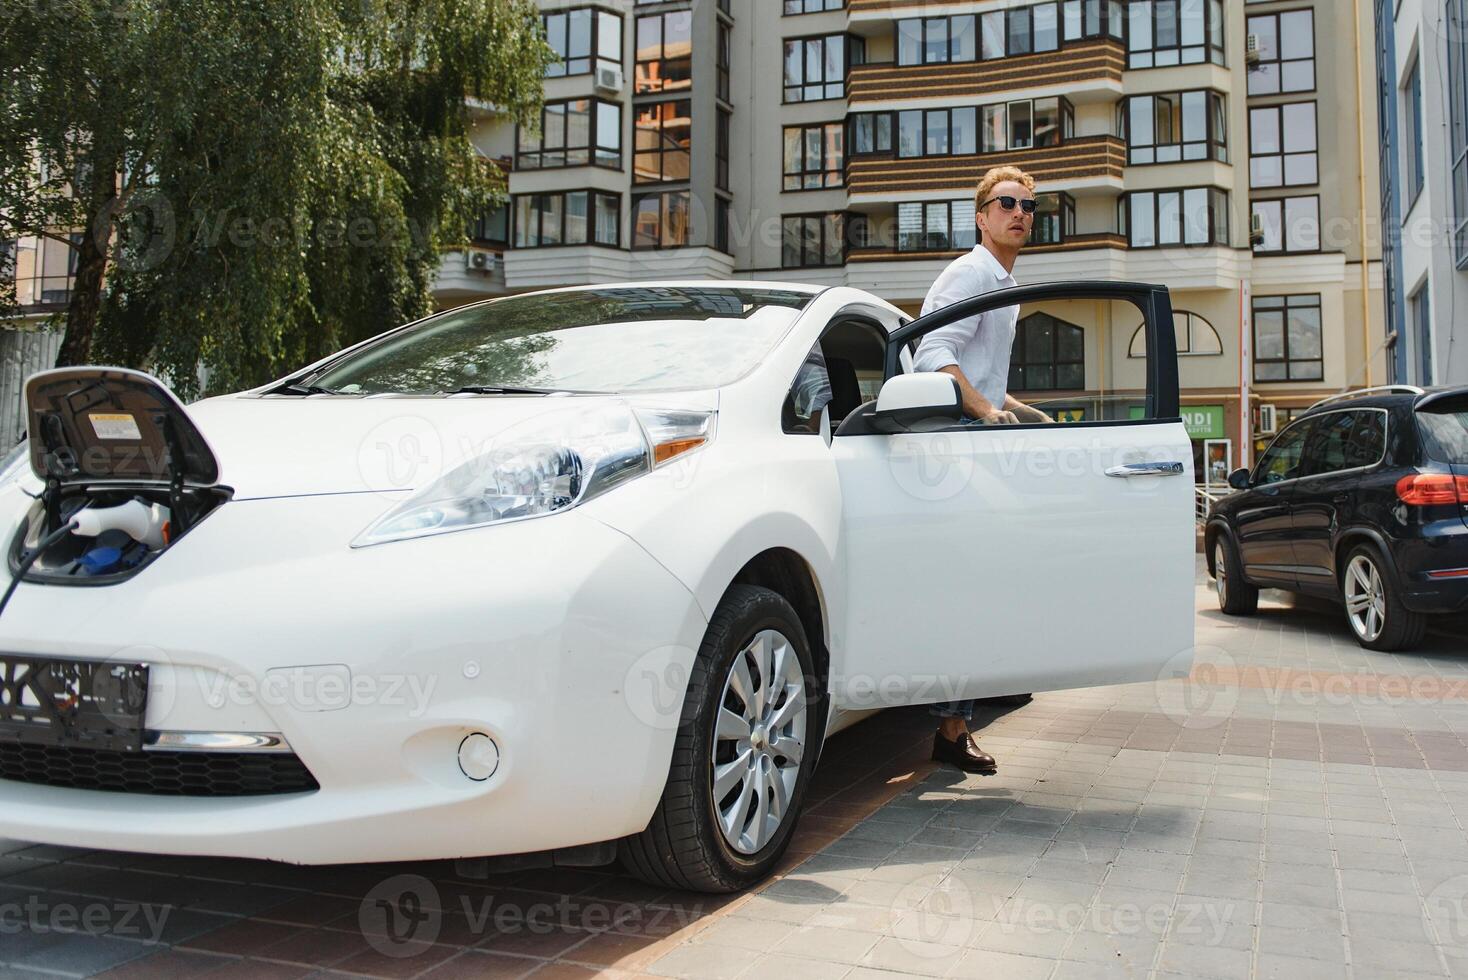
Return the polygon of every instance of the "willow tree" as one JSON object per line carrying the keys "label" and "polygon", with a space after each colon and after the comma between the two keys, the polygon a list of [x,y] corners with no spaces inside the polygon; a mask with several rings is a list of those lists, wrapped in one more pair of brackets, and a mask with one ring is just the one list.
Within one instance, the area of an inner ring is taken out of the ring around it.
{"label": "willow tree", "polygon": [[0,239],[32,234],[62,236],[76,249],[76,272],[58,364],[101,360],[153,367],[187,394],[196,393],[200,366],[216,392],[257,382],[427,310],[441,251],[462,241],[469,220],[503,197],[503,175],[479,157],[468,136],[476,112],[525,122],[537,116],[544,66],[551,56],[529,0],[18,0],[4,5],[0,20]]}

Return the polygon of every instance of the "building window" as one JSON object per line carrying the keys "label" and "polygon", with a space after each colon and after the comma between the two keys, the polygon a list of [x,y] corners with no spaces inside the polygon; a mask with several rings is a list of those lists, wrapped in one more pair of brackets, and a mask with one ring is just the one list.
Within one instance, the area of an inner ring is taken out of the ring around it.
{"label": "building window", "polygon": [[1123,196],[1120,203],[1119,222],[1132,248],[1166,247],[1184,245],[1228,244],[1228,201],[1226,192],[1215,188],[1188,188],[1176,190],[1131,193]]}
{"label": "building window", "polygon": [[1314,91],[1315,87],[1313,12],[1309,8],[1281,13],[1250,16],[1247,20],[1247,33],[1257,40],[1258,61],[1248,67],[1247,91],[1250,96],[1282,93]]}
{"label": "building window", "polygon": [[801,127],[785,127],[784,132],[784,167],[783,190],[817,189],[842,186],[844,178],[844,123],[833,122]]}
{"label": "building window", "polygon": [[514,247],[521,248],[566,245],[595,244],[615,247],[619,246],[620,196],[604,192],[581,190],[575,191],[520,195],[514,197]]}
{"label": "building window", "polygon": [[839,266],[845,261],[844,234],[845,217],[841,212],[815,215],[785,216],[782,220],[782,267],[787,268],[830,266]]}
{"label": "building window", "polygon": [[639,16],[636,21],[635,92],[639,94],[667,92],[691,88],[691,11],[675,11],[661,14]]}
{"label": "building window", "polygon": [[1449,117],[1448,150],[1451,163],[1452,199],[1450,218],[1458,268],[1468,267],[1468,46],[1464,43],[1468,36],[1468,0],[1447,0]]}
{"label": "building window", "polygon": [[1082,328],[1044,313],[1033,313],[1018,320],[1009,369],[1008,388],[1012,391],[1076,390],[1085,388],[1084,351],[1084,332]]}
{"label": "building window", "polygon": [[528,127],[518,127],[516,169],[525,170],[594,165],[621,169],[621,106],[595,99],[580,99],[561,102],[549,102],[543,106],[539,133]]}
{"label": "building window", "polygon": [[1120,124],[1128,145],[1128,163],[1135,165],[1211,159],[1227,162],[1225,101],[1221,94],[1209,90],[1130,97],[1126,99]]}
{"label": "building window", "polygon": [[507,204],[501,204],[476,218],[470,225],[467,232],[468,239],[475,244],[503,245],[508,243],[509,208]]}
{"label": "building window", "polygon": [[8,241],[0,240],[0,250],[7,251],[14,272],[17,305],[24,307],[41,306],[61,306],[69,302],[77,266],[81,233],[69,235],[71,246],[54,238],[27,236]]}
{"label": "building window", "polygon": [[1031,236],[1029,240],[1029,244],[1062,244],[1067,238],[1075,233],[1075,201],[1070,195],[1063,193],[1043,193],[1036,195],[1037,205]]}
{"label": "building window", "polygon": [[635,141],[633,177],[636,183],[676,181],[688,180],[690,172],[691,101],[686,98],[637,106],[634,125]]}
{"label": "building window", "polygon": [[1067,42],[1093,38],[1108,37],[1120,40],[1125,36],[1125,7],[1122,0],[1064,0],[1062,7],[1063,38]]}
{"label": "building window", "polygon": [[715,216],[715,225],[714,248],[729,254],[733,253],[730,240],[732,219],[732,205],[728,199],[720,198],[716,201]]}
{"label": "building window", "polygon": [[842,10],[845,5],[844,0],[784,0],[784,6],[783,13],[788,16],[829,11]]}
{"label": "building window", "polygon": [[632,248],[637,249],[682,247],[690,243],[690,196],[687,190],[639,195],[633,198],[632,209]]}
{"label": "building window", "polygon": [[[1173,313],[1176,351],[1179,356],[1221,356],[1223,351],[1221,338],[1217,331],[1207,319],[1196,313],[1178,310]],[[1147,356],[1147,340],[1145,324],[1138,326],[1133,333],[1129,346],[1128,358],[1143,359]]]}
{"label": "building window", "polygon": [[843,98],[845,94],[845,78],[849,64],[859,63],[864,55],[864,42],[859,38],[849,38],[841,33],[818,37],[786,40],[784,44],[784,102],[814,101],[824,99]]}
{"label": "building window", "polygon": [[543,15],[543,24],[548,44],[558,57],[558,61],[547,66],[545,73],[548,78],[591,73],[593,66],[620,69],[622,65],[622,17],[617,13],[589,8],[576,8],[570,10]]}
{"label": "building window", "polygon": [[1128,67],[1134,69],[1211,62],[1224,65],[1224,37],[1225,25],[1223,0],[1131,0],[1128,9]]}
{"label": "building window", "polygon": [[1252,303],[1254,334],[1254,380],[1259,382],[1276,381],[1318,381],[1323,380],[1322,325],[1319,293],[1284,296],[1255,296]]}
{"label": "building window", "polygon": [[730,29],[728,24],[721,20],[717,24],[716,68],[717,72],[716,83],[716,93],[717,97],[727,103],[731,102],[730,87],[730,66],[731,62],[730,41]]}
{"label": "building window", "polygon": [[[1407,81],[1403,88],[1402,137],[1404,161],[1404,213],[1410,210],[1425,183],[1422,117],[1422,87],[1420,65],[1420,58],[1416,58],[1407,74]],[[1448,44],[1465,43],[1462,38],[1450,38]]]}
{"label": "building window", "polygon": [[975,154],[1056,145],[1073,135],[1074,109],[1066,99],[1049,98],[952,109],[904,110],[897,112],[897,156],[904,157]]}
{"label": "building window", "polygon": [[977,59],[975,15],[949,17],[914,18],[898,20],[895,25],[898,65],[914,65],[930,63],[969,62]]}
{"label": "building window", "polygon": [[730,131],[731,125],[731,115],[727,110],[719,109],[716,116],[715,179],[716,189],[729,190]]}
{"label": "building window", "polygon": [[888,153],[892,152],[892,115],[887,112],[864,112],[849,115],[849,123],[851,132],[849,152],[853,155]]}
{"label": "building window", "polygon": [[1317,108],[1315,102],[1302,102],[1275,106],[1250,108],[1250,186],[1256,188],[1311,185],[1318,183],[1318,157]]}
{"label": "building window", "polygon": [[925,202],[904,202],[897,205],[897,246],[899,251],[948,251],[972,248],[977,242],[974,201],[968,200]]}
{"label": "building window", "polygon": [[1270,200],[1258,200],[1251,202],[1252,213],[1262,227],[1263,238],[1252,250],[1257,254],[1276,253],[1280,254],[1320,251],[1319,196],[1305,196]]}
{"label": "building window", "polygon": [[1418,357],[1418,365],[1420,374],[1416,382],[1421,385],[1431,385],[1433,381],[1433,360],[1429,281],[1424,283],[1409,300],[1409,313],[1415,335]]}

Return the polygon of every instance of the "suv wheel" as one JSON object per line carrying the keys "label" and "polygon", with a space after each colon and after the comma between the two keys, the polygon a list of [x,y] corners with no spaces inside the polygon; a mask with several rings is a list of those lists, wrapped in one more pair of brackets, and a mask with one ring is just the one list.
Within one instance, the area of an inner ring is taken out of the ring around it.
{"label": "suv wheel", "polygon": [[1424,615],[1410,611],[1402,605],[1398,590],[1389,577],[1379,551],[1372,545],[1359,545],[1350,552],[1343,567],[1340,586],[1348,622],[1359,644],[1372,650],[1391,651],[1419,643],[1425,632],[1427,620]]}
{"label": "suv wheel", "polygon": [[783,596],[764,588],[737,584],[729,590],[714,613],[690,675],[665,792],[646,830],[623,841],[622,860],[633,874],[656,885],[708,892],[729,892],[748,887],[771,873],[787,848],[824,733],[823,698],[817,684],[813,660],[798,616]]}
{"label": "suv wheel", "polygon": [[1237,616],[1252,615],[1257,611],[1260,590],[1244,580],[1240,559],[1231,538],[1226,533],[1219,533],[1214,544],[1214,569],[1215,587],[1220,608],[1225,614]]}

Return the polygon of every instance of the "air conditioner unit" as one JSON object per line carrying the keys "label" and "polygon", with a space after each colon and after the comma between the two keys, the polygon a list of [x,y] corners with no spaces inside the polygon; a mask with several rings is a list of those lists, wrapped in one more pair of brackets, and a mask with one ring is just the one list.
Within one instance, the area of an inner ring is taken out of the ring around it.
{"label": "air conditioner unit", "polygon": [[1258,64],[1261,59],[1260,39],[1258,35],[1249,33],[1246,37],[1245,50],[1245,63],[1251,65]]}
{"label": "air conditioner unit", "polygon": [[466,268],[470,271],[488,274],[493,272],[495,267],[495,255],[491,252],[480,250],[468,250],[466,254]]}
{"label": "air conditioner unit", "polygon": [[1257,246],[1263,244],[1265,239],[1264,225],[1262,216],[1257,213],[1251,214],[1249,242],[1251,246]]}
{"label": "air conditioner unit", "polygon": [[1277,410],[1275,404],[1260,404],[1259,409],[1258,432],[1264,435],[1274,434],[1277,430]]}
{"label": "air conditioner unit", "polygon": [[600,65],[595,69],[594,86],[599,91],[620,93],[623,87],[623,75],[620,67],[604,66]]}

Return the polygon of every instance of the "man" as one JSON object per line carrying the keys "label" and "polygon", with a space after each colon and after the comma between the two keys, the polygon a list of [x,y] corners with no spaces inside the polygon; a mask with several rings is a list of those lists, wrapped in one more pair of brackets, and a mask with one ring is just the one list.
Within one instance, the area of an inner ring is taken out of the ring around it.
{"label": "man", "polygon": [[[1007,392],[1009,364],[1019,311],[1013,305],[961,320],[928,333],[921,341],[913,358],[916,372],[944,372],[954,377],[960,389],[962,408],[968,422],[994,424],[1053,421],[1047,414],[1024,404]],[[978,183],[975,200],[979,245],[949,264],[930,288],[921,311],[925,315],[962,300],[1017,284],[1011,273],[1020,250],[1031,236],[1035,207],[1034,178],[1015,167],[999,167],[988,171]],[[991,774],[997,771],[997,762],[975,744],[967,726],[972,716],[973,700],[934,704],[932,713],[942,719],[934,737],[933,760],[950,763],[967,772]]]}

